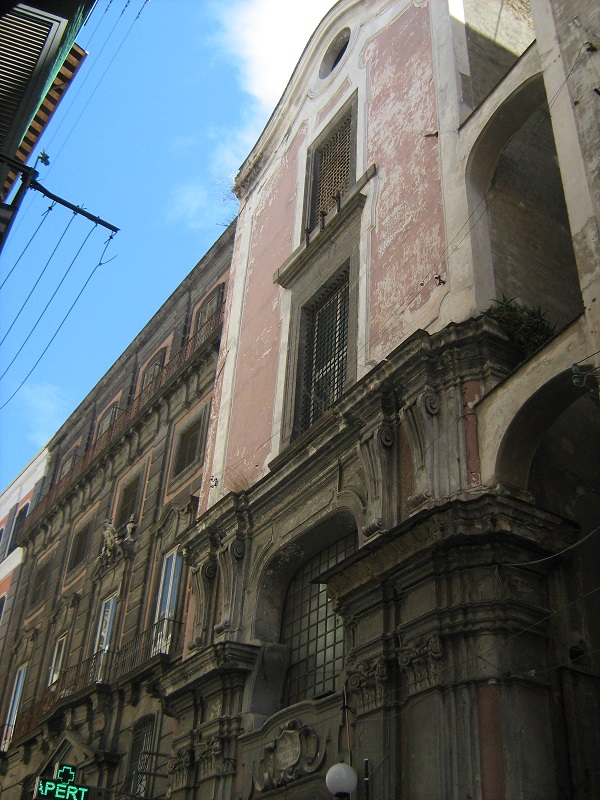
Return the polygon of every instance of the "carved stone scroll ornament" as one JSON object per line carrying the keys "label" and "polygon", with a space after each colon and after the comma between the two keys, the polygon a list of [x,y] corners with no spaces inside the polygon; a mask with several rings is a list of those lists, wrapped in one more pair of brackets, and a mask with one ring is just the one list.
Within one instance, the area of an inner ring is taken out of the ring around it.
{"label": "carved stone scroll ornament", "polygon": [[258,768],[253,767],[253,775],[254,785],[257,791],[262,792],[283,786],[297,779],[314,773],[321,767],[325,756],[325,747],[319,750],[319,739],[314,729],[304,725],[298,720],[292,719],[282,726],[279,735],[271,742],[265,746],[263,757]]}
{"label": "carved stone scroll ornament", "polygon": [[194,764],[194,748],[190,746],[186,746],[177,750],[175,757],[171,759],[168,766],[169,782],[171,789],[177,788],[188,783],[188,779],[191,770]]}
{"label": "carved stone scroll ornament", "polygon": [[438,634],[434,632],[429,638],[418,640],[414,646],[397,649],[398,660],[401,669],[406,672],[409,683],[409,690],[414,691],[419,691],[434,686],[437,680],[437,663],[443,655],[442,643]]}
{"label": "carved stone scroll ornament", "polygon": [[383,705],[385,684],[389,680],[388,667],[383,658],[361,661],[352,669],[348,670],[348,677],[346,685],[348,693],[353,695],[356,699],[359,713],[368,712]]}

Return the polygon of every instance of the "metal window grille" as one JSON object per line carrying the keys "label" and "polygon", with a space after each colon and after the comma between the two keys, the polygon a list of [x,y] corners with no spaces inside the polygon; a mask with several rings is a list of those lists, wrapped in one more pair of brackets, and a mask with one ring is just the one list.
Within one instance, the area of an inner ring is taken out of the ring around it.
{"label": "metal window grille", "polygon": [[154,727],[154,716],[143,718],[135,724],[133,731],[133,738],[131,746],[128,768],[124,784],[124,792],[137,798],[144,798],[148,796],[148,792],[152,767],[152,750]]}
{"label": "metal window grille", "polygon": [[354,552],[356,548],[356,535],[353,533],[343,538],[312,558],[298,570],[288,590],[284,607],[282,629],[282,642],[290,645],[290,662],[286,684],[285,701],[287,705],[334,690],[337,677],[342,671],[344,663],[344,636],[342,621],[334,612],[324,585],[312,583],[317,576]]}
{"label": "metal window grille", "polygon": [[333,285],[329,287],[312,308],[306,310],[306,333],[303,376],[301,381],[300,416],[299,425],[300,431],[304,431],[320,417],[343,393],[346,376],[347,358],[349,300],[349,276],[346,270]]}
{"label": "metal window grille", "polygon": [[326,214],[335,206],[337,196],[344,196],[350,188],[351,174],[351,153],[352,123],[351,114],[348,114],[321,147],[317,150],[316,201],[316,207],[317,215]]}

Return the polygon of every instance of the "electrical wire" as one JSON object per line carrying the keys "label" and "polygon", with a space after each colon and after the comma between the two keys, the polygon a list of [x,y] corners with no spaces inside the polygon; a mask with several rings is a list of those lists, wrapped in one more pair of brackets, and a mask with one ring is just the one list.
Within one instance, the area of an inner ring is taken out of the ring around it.
{"label": "electrical wire", "polygon": [[[59,246],[75,218],[75,214],[73,214],[50,256],[46,262],[34,284],[6,332],[0,341],[0,346],[2,345],[18,319],[46,271]],[[27,340],[37,325],[44,312],[42,313],[25,341]],[[51,301],[56,293],[56,291],[52,296]],[[24,345],[24,342],[19,351],[19,353]],[[5,373],[0,376],[1,379]],[[63,283],[61,282],[58,287]]]}
{"label": "electrical wire", "polygon": [[4,409],[20,390],[34,371],[49,348],[66,321],[91,279],[99,267],[109,263],[116,258],[116,256],[104,262],[103,259],[109,244],[115,236],[111,233],[106,243],[99,261],[93,269],[53,335],[33,366],[19,385],[6,401],[0,406],[0,410]]}
{"label": "electrical wire", "polygon": [[0,285],[0,290],[1,290],[11,275],[39,231],[46,220],[50,212],[55,207],[56,203],[54,201],[42,215],[42,219],[38,226],[25,246],[16,261],[14,265],[13,265]]}
{"label": "electrical wire", "polygon": [[[130,34],[140,15],[144,7],[150,0],[143,0],[143,3],[138,14],[134,19],[100,77],[97,82],[79,113],[70,130],[60,147],[53,157],[53,163],[58,159],[76,127],[106,75]],[[115,26],[118,24],[124,12],[124,8]]]}

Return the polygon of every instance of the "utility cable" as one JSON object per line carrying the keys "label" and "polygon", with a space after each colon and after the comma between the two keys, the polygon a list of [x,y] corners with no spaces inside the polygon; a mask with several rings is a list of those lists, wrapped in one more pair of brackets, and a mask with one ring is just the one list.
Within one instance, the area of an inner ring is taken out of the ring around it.
{"label": "utility cable", "polygon": [[95,228],[91,228],[76,253],[55,290],[25,339],[9,364],[0,376],[0,380],[4,377],[19,355],[34,332],[49,306],[59,290],[79,255]]}
{"label": "utility cable", "polygon": [[[25,307],[46,271],[62,240],[66,234],[75,217],[75,214],[73,214],[52,253],[46,262],[29,293],[6,332],[0,341],[0,346],[2,345]],[[34,324],[34,330],[40,320]],[[4,376],[0,375],[0,379]]]}
{"label": "utility cable", "polygon": [[50,340],[29,372],[10,396],[0,407],[0,410],[4,409],[20,390],[31,375],[47,351],[61,329],[93,276],[99,267],[109,263],[117,256],[104,262],[103,259],[109,244],[115,236],[112,233],[106,243],[100,259],[89,275],[81,289]]}
{"label": "utility cable", "polygon": [[[120,51],[128,37],[133,27],[139,18],[142,10],[149,0],[143,0],[143,3],[138,14],[134,19],[102,74],[93,89],[66,137],[59,149],[53,158],[53,162],[59,157],[76,127],[107,73]],[[115,25],[117,25],[121,18],[120,16]],[[123,13],[125,9],[122,10],[121,17]]]}
{"label": "utility cable", "polygon": [[0,290],[1,290],[32,242],[44,223],[50,211],[52,211],[56,204],[54,201],[42,215],[42,219],[38,226],[25,246],[16,261],[14,265],[13,265],[0,285]]}

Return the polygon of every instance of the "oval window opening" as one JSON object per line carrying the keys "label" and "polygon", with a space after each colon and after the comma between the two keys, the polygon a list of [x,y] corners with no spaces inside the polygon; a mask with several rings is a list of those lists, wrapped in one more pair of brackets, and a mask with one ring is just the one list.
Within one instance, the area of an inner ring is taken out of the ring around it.
{"label": "oval window opening", "polygon": [[322,61],[319,73],[319,78],[325,78],[335,69],[341,60],[347,48],[350,36],[350,28],[344,28],[334,39],[329,46]]}

